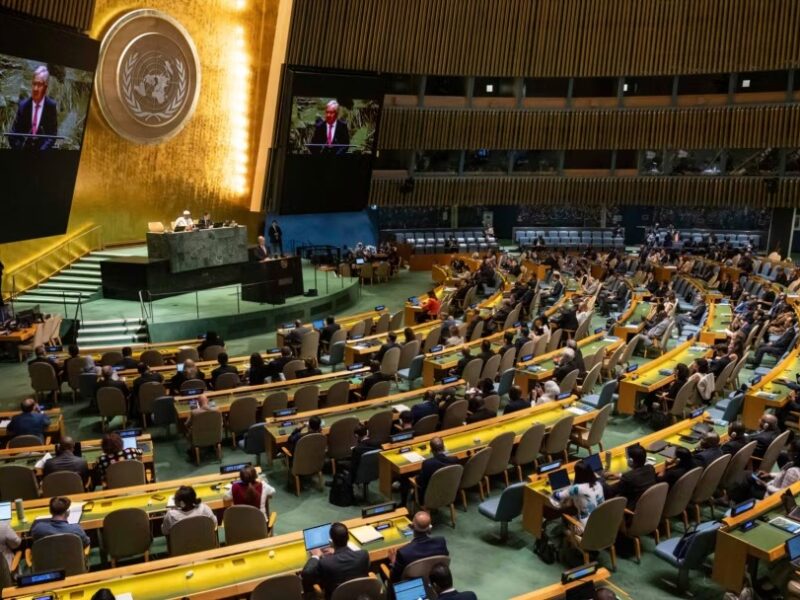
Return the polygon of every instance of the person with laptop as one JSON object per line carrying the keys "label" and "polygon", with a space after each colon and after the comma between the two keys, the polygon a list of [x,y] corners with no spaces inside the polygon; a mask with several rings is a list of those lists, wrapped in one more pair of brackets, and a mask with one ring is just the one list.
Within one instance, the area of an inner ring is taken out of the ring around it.
{"label": "person with laptop", "polygon": [[606,498],[619,497],[626,497],[628,508],[633,508],[642,493],[656,482],[656,474],[653,466],[647,463],[647,455],[645,449],[640,445],[636,444],[627,448],[627,462],[629,470],[619,476],[619,481],[614,485],[605,485],[604,493]]}
{"label": "person with laptop", "polygon": [[413,536],[409,543],[399,548],[393,548],[389,550],[388,557],[391,568],[390,581],[397,582],[401,580],[406,566],[416,561],[433,556],[450,556],[445,538],[437,536],[431,536],[432,522],[430,514],[424,511],[419,511],[414,515],[411,525]]}
{"label": "person with laptop", "polygon": [[791,444],[788,455],[789,460],[782,466],[778,472],[773,474],[760,471],[752,479],[756,484],[756,490],[754,490],[754,495],[760,498],[766,495],[778,493],[800,480],[800,439],[795,439]]}
{"label": "person with laptop", "polygon": [[368,552],[360,549],[354,550],[348,546],[349,534],[348,529],[344,524],[337,522],[330,525],[329,536],[330,545],[310,548],[307,546],[310,556],[301,573],[301,577],[305,591],[310,594],[315,584],[320,585],[324,591],[326,599],[330,599],[336,588],[342,584],[353,579],[369,576],[370,560]]}
{"label": "person with laptop", "polygon": [[570,505],[576,509],[578,518],[584,527],[590,515],[605,499],[603,488],[595,473],[586,460],[580,460],[574,466],[574,480],[572,484],[560,489],[554,489],[551,496],[553,504],[560,508]]}
{"label": "person with laptop", "polygon": [[180,486],[174,495],[174,506],[168,508],[167,512],[164,517],[161,528],[162,534],[167,537],[172,528],[179,522],[185,519],[196,516],[202,516],[207,517],[213,520],[215,526],[219,525],[216,516],[210,507],[202,502],[197,496],[196,492],[192,486]]}
{"label": "person with laptop", "polygon": [[70,508],[71,502],[69,498],[61,496],[56,496],[51,498],[49,504],[50,518],[36,519],[31,527],[30,532],[31,537],[34,542],[48,536],[67,533],[77,535],[81,540],[84,547],[90,546],[90,538],[78,523],[69,523]]}
{"label": "person with laptop", "polygon": [[105,434],[101,440],[101,448],[103,452],[97,459],[97,469],[101,479],[104,480],[106,469],[112,464],[125,460],[142,460],[142,450],[137,446],[130,447],[125,447],[119,433],[111,433]]}
{"label": "person with laptop", "polygon": [[433,567],[429,575],[429,581],[431,586],[436,593],[439,600],[477,600],[476,593],[469,591],[461,592],[457,591],[454,587],[452,574],[448,565],[441,563]]}

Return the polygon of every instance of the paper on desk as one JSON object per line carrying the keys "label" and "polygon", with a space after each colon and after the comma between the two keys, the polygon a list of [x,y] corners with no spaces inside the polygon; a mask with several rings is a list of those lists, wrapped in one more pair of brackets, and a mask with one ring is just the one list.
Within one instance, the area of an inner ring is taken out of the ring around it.
{"label": "paper on desk", "polygon": [[576,406],[571,406],[567,408],[566,407],[566,411],[571,412],[574,414],[578,415],[582,415],[587,413],[589,411],[580,408]]}
{"label": "paper on desk", "polygon": [[132,593],[124,593],[120,594],[118,593],[116,594],[115,595],[115,599],[118,600],[133,600],[133,596]]}
{"label": "paper on desk", "polygon": [[383,535],[374,527],[369,525],[358,527],[350,530],[350,532],[360,544],[368,544],[368,543],[383,539]]}
{"label": "paper on desk", "polygon": [[48,451],[44,456],[35,463],[35,467],[36,469],[40,469],[44,467],[45,462],[46,462],[53,457],[52,456]]}
{"label": "paper on desk", "polygon": [[167,505],[166,503],[167,508],[174,508],[175,506],[175,499],[174,495],[171,495],[167,500]]}
{"label": "paper on desk", "polygon": [[409,407],[403,404],[396,404],[392,406],[392,410],[401,413],[405,411],[410,411]]}
{"label": "paper on desk", "polygon": [[424,461],[424,457],[416,452],[407,452],[402,455],[408,462],[415,463]]}
{"label": "paper on desk", "polygon": [[0,420],[0,428],[7,428],[11,421],[11,419],[4,419]]}

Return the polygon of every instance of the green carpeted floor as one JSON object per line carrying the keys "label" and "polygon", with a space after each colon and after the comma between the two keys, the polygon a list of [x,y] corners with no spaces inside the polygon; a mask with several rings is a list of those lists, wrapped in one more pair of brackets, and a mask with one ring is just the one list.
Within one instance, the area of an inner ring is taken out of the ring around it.
{"label": "green carpeted floor", "polygon": [[[452,529],[444,511],[436,519],[434,534],[446,537],[453,561],[452,565],[458,589],[473,589],[482,600],[501,600],[556,582],[565,566],[557,564],[547,566],[532,551],[534,538],[523,530],[519,521],[511,524],[509,540],[502,545],[495,540],[499,527],[478,513],[479,496],[475,493],[469,496],[469,510],[458,510],[456,528]],[[282,462],[277,461],[267,476],[278,490],[270,509],[278,511],[277,534],[291,532],[316,524],[360,516],[359,507],[339,508],[327,502],[328,488],[323,492],[308,484],[299,499],[286,489],[287,475]],[[654,540],[643,540],[645,553],[640,565],[621,547],[618,571],[611,580],[637,600],[650,600],[675,597],[671,588],[664,580],[674,581],[675,570],[653,555]],[[162,431],[152,430],[156,445],[156,472],[159,480],[177,480],[183,477],[218,472],[219,464],[211,458],[199,468],[187,460],[187,443],[178,437],[167,438]],[[430,273],[403,273],[390,283],[364,287],[359,302],[347,310],[344,314],[368,310],[378,304],[384,304],[391,310],[399,310],[407,297],[420,293],[430,284]],[[0,367],[0,406],[6,409],[13,407],[30,392],[25,365],[2,363]],[[100,437],[99,419],[84,406],[72,406],[67,399],[64,404],[68,432],[78,440]],[[606,447],[610,448],[650,432],[631,418],[613,418],[604,437]],[[274,333],[227,341],[229,352],[236,355],[266,348],[274,345]],[[705,575],[696,573],[692,579],[692,591],[696,599],[719,599],[723,592]],[[228,443],[224,450],[223,463],[230,464],[249,458],[239,450],[233,451]],[[374,483],[370,493],[370,500],[377,503],[381,498]],[[164,551],[163,539],[154,546],[155,552]],[[500,494],[500,483],[493,486],[492,495]],[[604,553],[599,559],[604,564],[608,564],[608,557]]]}

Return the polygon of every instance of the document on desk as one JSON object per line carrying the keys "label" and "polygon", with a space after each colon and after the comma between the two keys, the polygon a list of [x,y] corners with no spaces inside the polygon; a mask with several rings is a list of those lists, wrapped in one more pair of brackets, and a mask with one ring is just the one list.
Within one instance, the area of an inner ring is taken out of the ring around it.
{"label": "document on desk", "polygon": [[37,461],[34,465],[36,469],[41,469],[43,468],[45,463],[52,458],[52,456],[48,451],[42,458]]}
{"label": "document on desk", "polygon": [[11,419],[3,419],[1,420],[0,421],[0,428],[7,428],[9,425],[11,421]]}
{"label": "document on desk", "polygon": [[787,518],[781,517],[776,517],[769,521],[770,524],[778,528],[793,534],[797,533],[800,529],[800,524],[796,521]]}
{"label": "document on desk", "polygon": [[412,463],[416,463],[424,461],[424,457],[416,452],[407,452],[402,455],[407,461]]}
{"label": "document on desk", "polygon": [[374,527],[369,525],[358,527],[350,530],[350,532],[358,541],[362,545],[383,539],[383,535]]}
{"label": "document on desk", "polygon": [[587,413],[588,411],[583,409],[576,406],[571,406],[564,409],[567,411],[572,413],[576,415],[583,415]]}

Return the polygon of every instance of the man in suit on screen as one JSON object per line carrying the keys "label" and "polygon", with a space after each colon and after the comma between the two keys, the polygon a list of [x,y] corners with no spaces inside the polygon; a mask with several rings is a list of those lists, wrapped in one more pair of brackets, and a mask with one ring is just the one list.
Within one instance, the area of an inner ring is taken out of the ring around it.
{"label": "man in suit on screen", "polygon": [[346,154],[349,148],[350,140],[348,128],[346,122],[338,119],[339,109],[339,104],[334,99],[326,104],[325,115],[325,119],[317,121],[311,143],[310,150],[312,154],[329,154],[342,155]]}
{"label": "man in suit on screen", "polygon": [[[57,109],[55,100],[47,97],[47,91],[49,80],[49,71],[43,64],[35,69],[33,76],[31,97],[21,101],[12,128],[12,134],[31,134],[41,136],[57,136]],[[53,147],[55,142],[55,138],[45,137],[34,138],[21,135],[10,135],[9,141],[12,148],[21,149],[47,150]]]}

